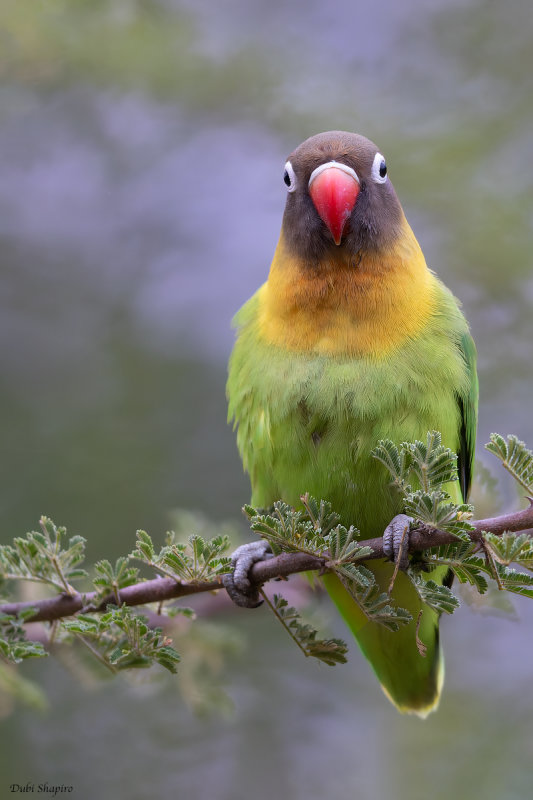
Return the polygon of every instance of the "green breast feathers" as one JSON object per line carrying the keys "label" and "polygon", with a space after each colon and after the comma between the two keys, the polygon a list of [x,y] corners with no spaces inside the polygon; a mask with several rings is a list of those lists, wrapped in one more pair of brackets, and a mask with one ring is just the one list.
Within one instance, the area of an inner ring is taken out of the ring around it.
{"label": "green breast feathers", "polygon": [[280,498],[297,507],[304,492],[330,501],[346,523],[357,525],[365,538],[381,535],[384,527],[398,510],[396,499],[390,490],[384,468],[369,455],[379,439],[390,438],[397,442],[424,439],[429,429],[441,430],[444,444],[460,453],[461,416],[468,405],[473,373],[466,350],[471,342],[464,319],[449,291],[440,283],[438,308],[420,334],[382,358],[321,355],[289,351],[262,341],[259,331],[257,294],[235,315],[238,337],[230,362],[228,385],[229,417],[237,428],[237,441],[245,469],[251,476],[253,505],[267,507]]}

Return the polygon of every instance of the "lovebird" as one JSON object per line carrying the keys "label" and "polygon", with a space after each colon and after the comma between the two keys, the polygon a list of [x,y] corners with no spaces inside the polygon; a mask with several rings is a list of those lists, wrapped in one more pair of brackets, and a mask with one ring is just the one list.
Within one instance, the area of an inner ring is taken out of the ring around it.
{"label": "lovebird", "polygon": [[[345,526],[357,526],[365,540],[387,532],[389,544],[405,526],[399,495],[391,488],[389,474],[370,453],[381,438],[396,442],[425,440],[429,430],[440,430],[443,444],[458,454],[458,479],[449,489],[455,503],[466,501],[471,481],[476,430],[478,388],[475,347],[457,300],[428,267],[390,181],[386,160],[373,142],[355,133],[332,131],[307,138],[287,159],[283,175],[287,193],[281,231],[267,280],[235,316],[237,336],[229,364],[228,384],[229,418],[237,429],[237,447],[251,482],[253,507],[267,508],[280,499],[298,509],[303,493],[329,501]],[[372,667],[386,695],[399,710],[424,717],[438,706],[445,670],[439,640],[439,614],[423,604],[406,575],[399,570],[391,597],[410,612],[414,620],[395,633],[369,619],[333,573],[320,578]],[[395,563],[384,559],[365,562],[383,591],[388,589]],[[429,576],[438,583],[450,582],[447,568],[438,568]],[[428,649],[424,657],[416,647],[416,622],[423,608],[418,636]]]}

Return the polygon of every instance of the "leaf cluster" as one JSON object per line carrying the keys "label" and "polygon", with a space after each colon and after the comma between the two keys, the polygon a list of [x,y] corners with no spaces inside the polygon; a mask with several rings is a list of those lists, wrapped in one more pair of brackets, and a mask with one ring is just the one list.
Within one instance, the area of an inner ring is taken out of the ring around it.
{"label": "leaf cluster", "polygon": [[[459,540],[443,547],[426,550],[422,556],[413,559],[407,573],[423,602],[439,613],[452,613],[460,604],[449,588],[422,576],[440,567],[447,567],[461,583],[469,583],[481,594],[486,593],[490,579],[496,582],[497,588],[533,598],[533,576],[510,568],[512,562],[529,570],[533,570],[533,542],[527,534],[506,533],[501,536],[483,533],[483,547],[479,547],[471,538],[473,507],[468,504],[454,502],[449,491],[457,479],[457,455],[442,445],[440,432],[428,432],[426,442],[403,443],[398,447],[389,440],[379,442],[372,454],[385,465],[403,498],[404,511],[412,517],[415,525],[423,524],[426,528],[444,530],[454,534]],[[514,436],[508,436],[506,440],[498,434],[492,434],[486,448],[498,457],[520,485],[528,491],[533,491],[533,453]]]}
{"label": "leaf cluster", "polygon": [[[174,673],[180,657],[161,628],[149,625],[147,618],[121,603],[120,592],[127,587],[140,582],[139,569],[130,563],[133,558],[150,565],[159,573],[190,582],[209,581],[229,568],[229,559],[221,556],[229,547],[228,535],[221,535],[208,540],[197,534],[190,535],[186,543],[178,542],[174,533],[168,533],[165,546],[157,553],[150,536],[145,531],[137,531],[137,549],[128,557],[119,557],[114,564],[105,559],[95,563],[92,584],[95,593],[86,608],[72,619],[56,620],[48,631],[48,646],[75,640],[81,643],[112,672],[135,668],[145,668],[157,664]],[[58,526],[44,516],[40,521],[41,530],[31,532],[14,540],[13,545],[0,546],[0,577],[6,586],[12,580],[29,580],[47,585],[60,594],[77,595],[72,583],[83,579],[87,584],[88,572],[81,567],[85,552],[85,540],[78,535],[67,540],[66,529]],[[16,617],[0,613],[0,658],[7,662],[17,663],[26,658],[46,656],[48,652],[43,643],[26,640],[25,624],[36,611],[30,607]],[[167,609],[168,618],[180,614],[192,619],[195,613],[190,609],[172,606]],[[104,613],[97,613],[96,609],[112,597],[114,601]]]}
{"label": "leaf cluster", "polygon": [[111,594],[115,597],[117,605],[120,605],[120,590],[136,583],[139,579],[139,569],[129,566],[127,557],[119,557],[114,566],[106,559],[100,561],[95,564],[95,569],[96,577],[93,578],[93,585],[102,600]]}
{"label": "leaf cluster", "polygon": [[40,531],[32,531],[24,537],[18,537],[13,540],[13,544],[0,546],[0,574],[3,580],[22,579],[47,584],[55,588],[58,592],[76,593],[69,582],[87,576],[87,572],[78,566],[83,562],[85,553],[85,540],[80,536],[74,536],[66,542],[66,529],[55,525],[51,520],[43,516],[40,520]]}
{"label": "leaf cluster", "polygon": [[[390,440],[381,440],[371,454],[384,465],[391,477],[391,488],[399,493],[404,512],[412,518],[412,525],[427,531],[445,530],[457,537],[457,542],[412,556],[406,573],[424,605],[439,613],[453,613],[460,605],[459,600],[442,578],[449,572],[453,573],[460,583],[469,583],[481,594],[485,593],[491,580],[502,590],[533,597],[533,576],[510,568],[511,562],[533,571],[533,541],[526,533],[520,536],[510,533],[499,536],[484,534],[482,548],[471,539],[473,508],[469,503],[455,502],[458,492],[457,455],[442,444],[441,433],[431,430],[424,441],[404,442],[399,445]],[[391,594],[394,578],[388,592],[383,592],[377,583],[372,570],[362,563],[372,552],[360,539],[361,533],[353,526],[347,528],[340,524],[340,517],[324,499],[319,501],[306,494],[301,499],[303,508],[295,509],[279,501],[266,513],[247,505],[244,509],[252,530],[268,541],[273,552],[303,552],[322,558],[325,568],[334,573],[369,619],[394,632],[413,619],[408,611],[396,605]],[[494,433],[487,448],[498,456],[522,487],[533,493],[533,454],[512,435],[506,439]],[[275,612],[290,619],[293,626],[298,624],[295,609],[289,608],[278,598]]]}
{"label": "leaf cluster", "polygon": [[196,533],[189,536],[187,542],[178,541],[174,532],[167,533],[166,544],[157,553],[151,538],[145,531],[139,530],[137,534],[137,548],[130,554],[129,558],[138,560],[150,566],[162,575],[173,578],[178,581],[195,582],[208,582],[229,571],[231,564],[230,558],[222,555],[228,551],[230,544],[229,537],[225,535],[220,535],[208,540]]}
{"label": "leaf cluster", "polygon": [[135,612],[127,606],[118,607],[109,606],[107,612],[101,615],[91,614],[78,614],[75,619],[61,622],[63,630],[82,641],[104,665],[113,671],[135,668],[147,668],[152,666],[155,662],[175,674],[180,657],[171,645],[172,641],[164,635],[161,627],[149,627],[147,618]]}
{"label": "leaf cluster", "polygon": [[24,625],[29,618],[34,614],[35,608],[26,609],[16,617],[12,615],[5,614],[0,612],[0,659],[6,662],[15,664],[27,659],[47,656],[48,654],[41,643],[27,640]]}
{"label": "leaf cluster", "polygon": [[[395,604],[387,593],[383,592],[376,582],[374,574],[360,562],[372,554],[372,549],[360,541],[360,532],[353,526],[347,528],[339,522],[340,516],[333,511],[330,503],[304,494],[301,499],[303,508],[297,511],[283,502],[276,502],[271,511],[265,514],[250,506],[245,506],[244,510],[250,521],[250,528],[267,541],[275,554],[282,552],[303,552],[323,559],[325,568],[335,573],[366,616],[373,621],[395,631],[412,619],[409,612]],[[312,630],[315,640],[318,635],[317,631],[309,627],[306,631]],[[307,647],[306,654],[318,656]]]}
{"label": "leaf cluster", "polygon": [[397,488],[402,498],[404,512],[429,528],[449,531],[465,541],[470,541],[470,532],[474,529],[469,522],[473,515],[473,508],[470,504],[454,502],[450,494],[452,487],[457,488],[457,455],[442,444],[441,434],[436,431],[429,431],[426,441],[404,442],[398,446],[390,440],[380,440],[371,454],[387,468],[392,480],[392,486]]}

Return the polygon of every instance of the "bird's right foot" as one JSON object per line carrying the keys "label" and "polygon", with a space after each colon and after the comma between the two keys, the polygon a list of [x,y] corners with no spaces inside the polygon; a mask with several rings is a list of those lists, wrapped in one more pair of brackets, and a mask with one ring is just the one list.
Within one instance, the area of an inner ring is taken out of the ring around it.
{"label": "bird's right foot", "polygon": [[249,571],[256,562],[271,558],[273,554],[268,543],[262,539],[242,545],[235,550],[231,557],[233,571],[222,575],[223,584],[233,602],[242,607],[255,608],[263,603],[259,593],[258,587],[251,582],[249,576]]}

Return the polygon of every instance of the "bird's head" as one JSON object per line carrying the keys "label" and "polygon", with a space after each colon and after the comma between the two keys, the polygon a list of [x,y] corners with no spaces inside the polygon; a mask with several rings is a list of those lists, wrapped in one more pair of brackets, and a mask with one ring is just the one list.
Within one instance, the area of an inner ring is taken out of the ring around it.
{"label": "bird's head", "polygon": [[288,193],[283,221],[283,233],[286,244],[296,255],[312,265],[326,259],[355,261],[362,252],[379,250],[391,245],[401,232],[403,212],[388,175],[386,160],[374,143],[360,135],[341,131],[331,131],[308,138],[289,156],[285,165],[284,178]]}

